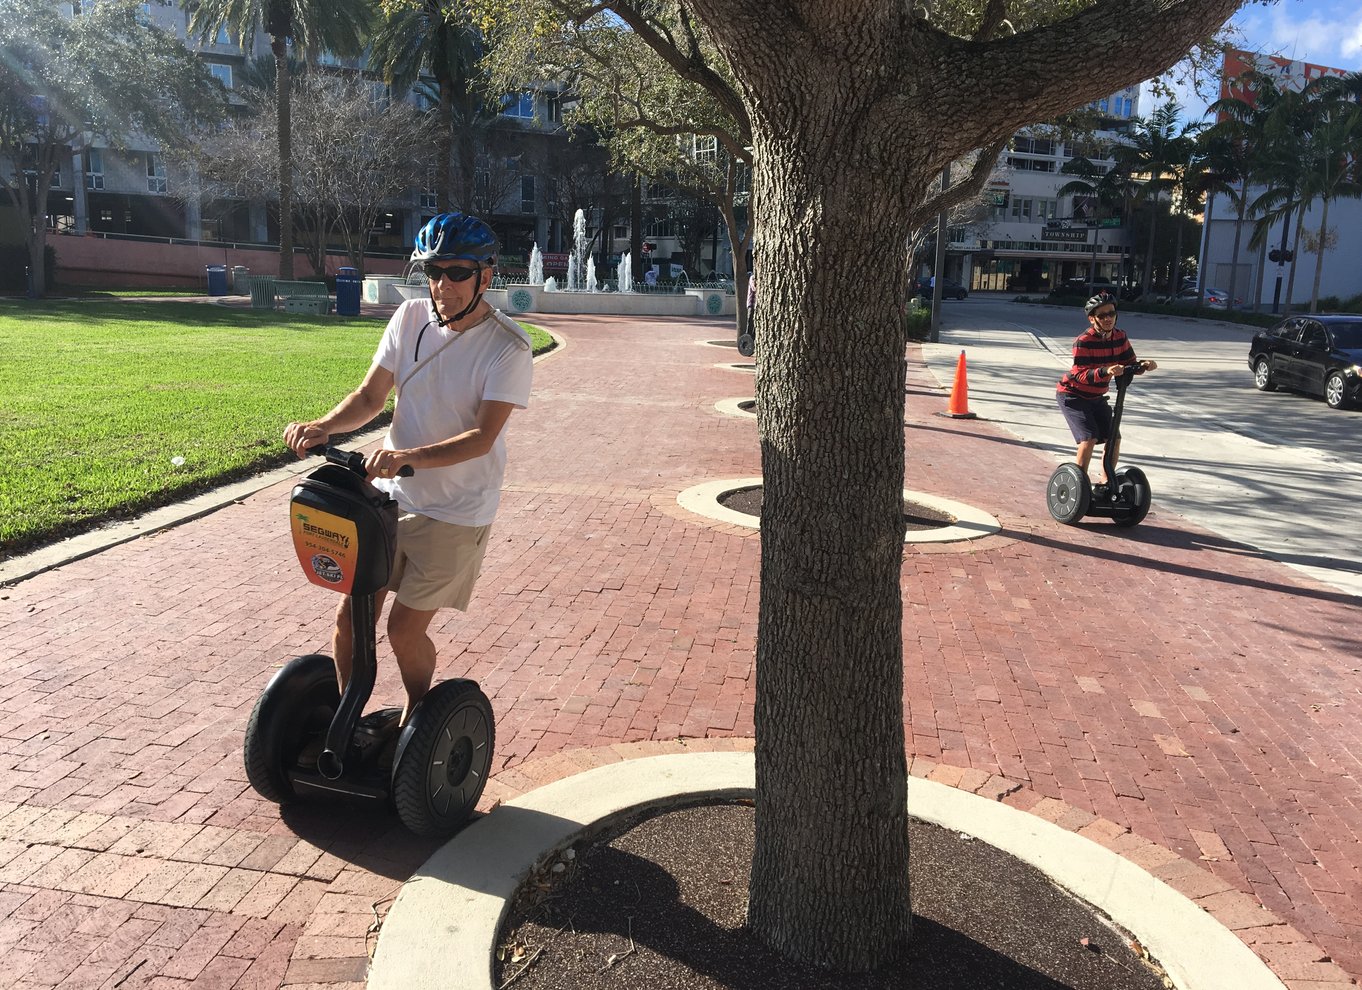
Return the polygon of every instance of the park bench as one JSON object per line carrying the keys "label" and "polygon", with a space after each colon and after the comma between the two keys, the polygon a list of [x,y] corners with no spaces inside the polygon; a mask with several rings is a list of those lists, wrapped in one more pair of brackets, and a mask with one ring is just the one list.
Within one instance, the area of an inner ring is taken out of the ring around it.
{"label": "park bench", "polygon": [[329,313],[331,308],[331,300],[326,283],[315,281],[281,280],[276,279],[274,283],[275,295],[283,300],[283,307],[286,312],[325,315]]}

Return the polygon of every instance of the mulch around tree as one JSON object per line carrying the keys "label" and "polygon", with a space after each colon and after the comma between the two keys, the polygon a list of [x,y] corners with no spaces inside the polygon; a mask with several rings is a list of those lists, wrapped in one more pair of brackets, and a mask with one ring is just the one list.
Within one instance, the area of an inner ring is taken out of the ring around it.
{"label": "mulch around tree", "polygon": [[[954,525],[958,520],[949,514],[933,507],[905,500],[904,505],[905,528],[909,531],[922,531]],[[716,500],[722,506],[744,514],[760,518],[763,501],[763,485],[723,492]]]}
{"label": "mulch around tree", "polygon": [[1171,985],[1132,938],[1030,866],[984,842],[910,818],[911,882],[914,913],[913,938],[896,960],[867,975],[845,975],[791,963],[769,949],[744,926],[756,811],[749,803],[704,805],[660,812],[626,823],[569,851],[528,881],[500,932],[494,985],[522,990],[889,990],[1162,990]]}

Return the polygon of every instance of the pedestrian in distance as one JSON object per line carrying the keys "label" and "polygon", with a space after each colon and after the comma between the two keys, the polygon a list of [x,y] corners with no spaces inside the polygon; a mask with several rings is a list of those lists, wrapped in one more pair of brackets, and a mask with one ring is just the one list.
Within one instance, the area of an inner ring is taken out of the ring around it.
{"label": "pedestrian in distance", "polygon": [[[1117,302],[1113,295],[1102,291],[1089,299],[1084,306],[1090,328],[1073,341],[1071,368],[1057,384],[1057,402],[1077,444],[1076,463],[1086,474],[1095,446],[1109,443],[1113,470],[1119,456],[1120,434],[1112,436],[1112,412],[1107,397],[1111,381],[1132,364],[1138,374],[1157,369],[1157,363],[1151,360],[1139,360],[1126,334],[1117,327]],[[1104,468],[1099,468],[1098,486],[1109,483]]]}
{"label": "pedestrian in distance", "polygon": [[[487,303],[484,294],[491,284],[499,244],[484,221],[459,212],[437,215],[418,232],[410,259],[423,265],[430,298],[405,301],[389,320],[368,372],[359,387],[318,420],[288,423],[283,440],[300,458],[335,434],[358,430],[382,412],[391,393],[397,395],[391,425],[382,447],[364,459],[369,478],[397,501],[400,513],[395,557],[389,585],[378,593],[375,614],[380,616],[386,596],[394,595],[386,627],[406,691],[406,705],[398,724],[402,724],[431,686],[438,656],[427,630],[441,608],[466,610],[477,579],[498,505],[506,460],[505,433],[512,411],[528,405],[532,378],[532,345],[524,329]],[[347,595],[337,611],[333,643],[338,682],[343,692],[352,666],[351,600]],[[397,476],[405,465],[414,469],[409,477]]]}

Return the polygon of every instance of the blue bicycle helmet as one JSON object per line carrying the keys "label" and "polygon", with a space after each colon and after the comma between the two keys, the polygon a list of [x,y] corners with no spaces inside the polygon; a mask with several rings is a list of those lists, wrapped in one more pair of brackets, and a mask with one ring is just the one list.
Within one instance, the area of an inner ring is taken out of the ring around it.
{"label": "blue bicycle helmet", "polygon": [[498,246],[496,236],[487,224],[478,218],[458,212],[436,215],[422,227],[415,238],[411,261],[420,262],[435,260],[463,260],[483,264],[492,264],[497,254]]}

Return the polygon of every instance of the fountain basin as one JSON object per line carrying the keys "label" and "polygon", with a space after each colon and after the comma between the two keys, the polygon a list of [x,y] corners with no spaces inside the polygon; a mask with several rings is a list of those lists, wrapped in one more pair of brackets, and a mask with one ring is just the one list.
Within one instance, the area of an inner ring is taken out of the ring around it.
{"label": "fountain basin", "polygon": [[595,314],[637,316],[720,317],[736,315],[736,298],[719,290],[692,289],[679,294],[657,293],[583,292],[547,292],[542,285],[512,284],[503,289],[487,290],[486,297],[491,304],[504,312],[512,314],[533,313]]}

